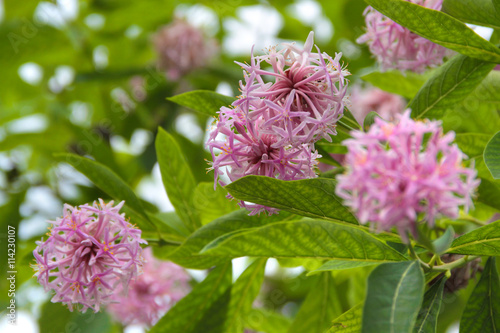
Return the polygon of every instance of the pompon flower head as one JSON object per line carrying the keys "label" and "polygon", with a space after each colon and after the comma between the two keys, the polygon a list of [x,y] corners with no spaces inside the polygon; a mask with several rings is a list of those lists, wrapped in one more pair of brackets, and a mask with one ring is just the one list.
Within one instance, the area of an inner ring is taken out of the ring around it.
{"label": "pompon flower head", "polygon": [[477,173],[473,166],[467,168],[462,164],[465,156],[453,142],[455,133],[451,132],[443,135],[439,121],[416,122],[410,118],[410,109],[402,115],[398,115],[398,123],[389,123],[377,117],[367,133],[359,131],[352,132],[353,138],[343,141],[348,149],[346,160],[347,173],[337,177],[338,183],[336,192],[357,215],[361,223],[373,222],[378,230],[388,230],[395,226],[405,240],[407,230],[415,235],[418,220],[420,219],[433,226],[436,217],[440,215],[452,218],[458,217],[460,206],[467,210],[473,205],[472,197],[479,183],[476,177]]}
{"label": "pompon flower head", "polygon": [[[335,135],[336,123],[343,115],[347,82],[345,78],[350,73],[339,64],[341,54],[337,54],[334,59],[325,53],[313,52],[313,34],[311,31],[303,49],[287,43],[279,50],[275,47],[269,48],[267,54],[258,57],[252,53],[250,64],[237,63],[244,69],[244,80],[240,81],[241,94],[231,107],[222,107],[217,121],[207,143],[212,155],[211,169],[215,169],[215,185],[227,185],[221,178],[225,174],[231,182],[248,175],[260,175],[285,180],[293,180],[316,177],[316,159],[320,157],[314,148],[314,143],[322,138],[332,141],[330,135]],[[273,214],[278,210],[268,207],[240,202],[241,206],[251,210],[251,215],[266,211]],[[262,66],[270,67],[269,71],[260,67]],[[265,81],[271,76],[271,82]]]}
{"label": "pompon flower head", "polygon": [[[367,43],[371,52],[376,58],[383,70],[392,69],[397,69],[402,71],[409,70],[418,73],[422,73],[429,67],[436,67],[443,63],[443,58],[452,55],[452,51],[421,37],[396,23],[371,7],[367,7],[364,13],[366,24],[366,33],[357,39],[357,43]],[[442,0],[405,0],[415,4],[420,5],[433,10],[440,10],[442,5]]]}
{"label": "pompon flower head", "polygon": [[145,261],[143,268],[143,273],[129,284],[128,292],[125,296],[122,292],[115,299],[118,303],[113,303],[107,306],[107,310],[120,322],[126,325],[139,325],[147,327],[153,326],[175,303],[186,295],[190,289],[189,281],[190,277],[183,268],[173,263],[159,260],[154,257],[151,248],[144,248],[143,254]]}
{"label": "pompon flower head", "polygon": [[141,231],[125,220],[124,214],[118,214],[124,201],[113,207],[113,201],[106,204],[99,198],[99,203],[87,204],[75,207],[65,204],[63,210],[63,217],[50,222],[52,225],[47,240],[37,241],[37,246],[33,253],[36,263],[34,267],[38,281],[47,291],[51,290],[55,292],[51,302],[63,302],[72,312],[74,304],[83,312],[90,308],[96,312],[100,310],[101,306],[113,302],[118,287],[122,292],[126,292],[128,285],[139,273],[143,264],[141,244],[147,242],[141,238]]}
{"label": "pompon flower head", "polygon": [[159,68],[166,71],[168,79],[173,80],[177,80],[184,75],[196,69],[204,67],[217,52],[217,47],[215,41],[205,36],[201,30],[191,25],[186,21],[177,17],[173,23],[161,28],[154,37],[153,42],[159,58],[158,63]]}
{"label": "pompon flower head", "polygon": [[350,110],[358,122],[362,125],[366,116],[373,111],[378,113],[383,119],[391,121],[395,119],[397,114],[400,114],[404,109],[406,102],[401,96],[389,93],[375,87],[369,87],[363,88],[358,85],[353,87],[350,97],[350,101],[351,105]]}

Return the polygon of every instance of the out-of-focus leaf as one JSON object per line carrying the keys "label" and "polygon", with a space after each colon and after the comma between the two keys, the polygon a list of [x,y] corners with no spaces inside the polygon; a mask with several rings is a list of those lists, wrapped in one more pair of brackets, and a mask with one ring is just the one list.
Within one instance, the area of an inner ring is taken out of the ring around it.
{"label": "out-of-focus leaf", "polygon": [[425,82],[425,78],[421,75],[411,73],[407,73],[404,75],[398,71],[391,71],[387,72],[372,72],[361,77],[361,79],[372,84],[374,86],[378,88],[391,93],[400,95],[409,99],[413,98]]}
{"label": "out-of-focus leaf", "polygon": [[370,5],[399,24],[407,28],[417,34],[435,43],[456,51],[467,56],[490,62],[500,63],[500,50],[494,45],[481,37],[463,23],[456,19],[442,12],[429,9],[407,1],[399,0],[364,0]]}
{"label": "out-of-focus leaf", "polygon": [[487,179],[481,178],[481,182],[478,189],[478,196],[477,200],[482,203],[487,205],[500,211],[500,200],[497,199],[500,198],[500,186],[493,182]]}
{"label": "out-of-focus leaf", "polygon": [[454,235],[455,235],[453,227],[449,226],[446,230],[444,234],[440,237],[432,242],[434,250],[434,253],[441,255],[442,254],[447,250],[452,243],[454,239]]}
{"label": "out-of-focus leaf", "polygon": [[335,284],[332,276],[330,272],[323,272],[320,276],[316,277],[317,280],[308,294],[287,333],[312,333],[323,332],[330,327],[332,320],[342,312],[341,306]]}
{"label": "out-of-focus leaf", "polygon": [[262,309],[257,309],[253,308],[248,312],[246,324],[248,328],[258,332],[271,333],[287,333],[291,323],[290,319],[280,314]]}
{"label": "out-of-focus leaf", "polygon": [[418,314],[415,327],[412,333],[435,333],[437,326],[437,321],[443,297],[443,291],[446,280],[446,277],[442,277],[437,281],[425,292],[423,301],[422,306]]}
{"label": "out-of-focus leaf", "polygon": [[484,153],[484,160],[492,176],[496,179],[500,179],[500,132],[497,132],[491,139],[486,146]]}
{"label": "out-of-focus leaf", "polygon": [[238,209],[238,207],[235,201],[231,200],[226,197],[227,193],[225,190],[218,186],[214,189],[213,183],[207,183],[203,182],[198,184],[193,194],[193,203],[200,216],[202,224],[204,225],[220,217]]}
{"label": "out-of-focus leaf", "polygon": [[486,263],[480,279],[469,298],[460,322],[460,332],[476,333],[491,332],[500,332],[500,283],[495,257],[490,257]]}
{"label": "out-of-focus leaf", "polygon": [[176,332],[191,333],[200,332],[195,330],[198,323],[208,309],[222,296],[227,292],[231,285],[232,279],[232,266],[230,261],[213,269],[207,277],[199,284],[186,296],[182,299],[172,308],[160,320],[150,331],[151,333]]}
{"label": "out-of-focus leaf", "polygon": [[178,215],[183,221],[188,229],[192,231],[196,230],[201,224],[199,217],[193,203],[193,193],[196,187],[196,183],[189,167],[182,153],[181,149],[173,137],[160,127],[156,139],[156,149],[158,161],[160,168],[163,183],[168,196]]}
{"label": "out-of-focus leaf", "polygon": [[236,332],[242,332],[247,325],[247,318],[249,313],[252,308],[252,303],[258,295],[264,278],[264,272],[267,259],[261,257],[251,264],[240,276],[231,288],[231,299],[223,332],[231,333]]}
{"label": "out-of-focus leaf", "polygon": [[372,261],[377,262],[406,260],[406,258],[387,245],[368,233],[353,226],[320,220],[305,220],[303,221],[279,222],[253,229],[239,231],[235,233],[226,234],[216,239],[204,247],[201,254],[210,256],[219,255],[229,256],[233,258],[245,256],[287,258],[307,258],[332,260],[337,259],[360,261]]}
{"label": "out-of-focus leaf", "polygon": [[482,156],[486,145],[491,136],[487,134],[479,133],[460,133],[455,136],[455,142],[459,147],[462,151],[464,153],[471,159]]}
{"label": "out-of-focus leaf", "polygon": [[500,11],[497,11],[492,0],[443,0],[442,11],[464,22],[470,23],[482,26],[487,26],[496,29],[500,29]]}
{"label": "out-of-focus leaf", "polygon": [[408,106],[412,111],[412,117],[417,118],[442,118],[447,109],[463,101],[481,82],[493,68],[494,64],[489,63],[462,55],[457,55],[436,70],[418,92],[416,96],[411,100]]}
{"label": "out-of-focus leaf", "polygon": [[450,249],[446,252],[451,253],[473,255],[481,255],[496,256],[500,255],[500,220],[492,223],[469,232],[459,237],[452,242]]}
{"label": "out-of-focus leaf", "polygon": [[377,112],[371,111],[365,118],[363,124],[363,129],[366,131],[368,131],[371,125],[375,122],[375,118],[377,117],[381,118],[379,114]]}
{"label": "out-of-focus leaf", "polygon": [[248,212],[244,210],[238,210],[217,219],[211,222],[197,230],[177,249],[171,253],[166,252],[160,248],[154,247],[155,255],[159,257],[168,259],[186,268],[201,269],[206,269],[221,264],[230,259],[229,256],[222,255],[220,256],[203,256],[198,254],[205,246],[213,240],[225,234],[231,233],[243,229],[248,229],[262,226],[267,224],[289,219],[294,216],[286,212],[280,212],[280,214],[267,217],[252,216],[248,216]]}
{"label": "out-of-focus leaf", "polygon": [[363,310],[362,333],[378,333],[382,332],[395,333],[412,332],[424,295],[424,275],[418,261],[405,261],[407,262],[389,263],[385,263],[380,265],[373,270],[368,279],[367,294]]}
{"label": "out-of-focus leaf", "polygon": [[211,91],[195,90],[171,97],[167,98],[169,100],[185,107],[187,107],[195,111],[203,113],[210,116],[216,117],[218,112],[222,106],[229,106],[233,101],[234,103],[235,98],[219,94]]}
{"label": "out-of-focus leaf", "polygon": [[332,154],[346,154],[347,152],[347,148],[342,144],[342,140],[343,141],[350,138],[350,135],[346,133],[343,131],[337,131],[337,135],[331,137],[333,142],[329,142],[325,140],[322,140],[316,143],[316,146],[320,146],[325,152]]}
{"label": "out-of-focus leaf", "polygon": [[361,332],[362,316],[363,306],[362,302],[349,310],[334,320],[332,324],[330,330],[326,333],[357,333]]}

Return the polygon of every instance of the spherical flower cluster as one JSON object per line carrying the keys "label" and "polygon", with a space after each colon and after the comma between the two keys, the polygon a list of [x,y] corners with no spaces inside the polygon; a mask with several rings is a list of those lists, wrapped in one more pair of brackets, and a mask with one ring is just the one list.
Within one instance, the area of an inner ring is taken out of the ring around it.
{"label": "spherical flower cluster", "polygon": [[101,306],[114,301],[117,288],[121,288],[122,292],[126,292],[128,285],[132,279],[136,278],[143,264],[142,251],[140,244],[147,242],[141,238],[141,231],[125,220],[124,214],[118,214],[124,201],[113,207],[113,200],[106,205],[100,198],[98,203],[82,205],[78,208],[65,204],[63,210],[63,217],[50,222],[52,225],[47,240],[37,241],[37,246],[33,253],[36,263],[34,267],[38,281],[47,291],[54,290],[55,294],[51,302],[62,302],[72,311],[75,304],[83,305],[80,310],[84,313],[89,307],[97,313]]}
{"label": "spherical flower cluster", "polygon": [[391,121],[394,120],[396,115],[401,113],[406,104],[405,99],[398,95],[389,93],[375,87],[362,88],[358,85],[353,88],[350,97],[351,106],[350,111],[359,123],[362,124],[366,116],[373,111],[379,114],[383,119]]}
{"label": "spherical flower cluster", "polygon": [[132,281],[129,286],[128,295],[121,294],[115,298],[116,303],[109,304],[107,309],[117,320],[126,325],[133,324],[149,327],[155,324],[172,306],[176,302],[182,298],[189,292],[190,288],[189,282],[190,278],[183,268],[173,263],[159,260],[153,256],[151,248],[147,248],[143,251],[146,262],[143,267],[143,273],[137,279]]}
{"label": "spherical flower cluster", "polygon": [[477,173],[473,166],[467,168],[463,164],[464,155],[453,142],[455,133],[449,132],[443,136],[439,121],[415,121],[410,118],[410,110],[398,116],[399,122],[395,124],[376,118],[368,132],[352,131],[353,138],[343,141],[348,149],[346,160],[347,173],[337,177],[338,183],[336,193],[345,200],[345,204],[355,211],[361,223],[375,222],[378,230],[388,230],[395,226],[405,240],[407,230],[415,235],[417,220],[421,219],[432,226],[437,214],[457,219],[460,205],[466,210],[473,205],[472,197],[479,182],[476,178]]}
{"label": "spherical flower cluster", "polygon": [[159,58],[159,68],[167,72],[167,77],[171,80],[177,80],[184,75],[196,69],[204,67],[216,53],[217,49],[215,41],[206,37],[201,30],[191,25],[183,19],[175,19],[173,23],[161,28],[155,36],[153,42]]}
{"label": "spherical flower cluster", "polygon": [[[418,35],[401,26],[371,7],[367,7],[364,13],[366,24],[366,33],[357,39],[357,43],[367,43],[371,52],[377,59],[383,70],[392,69],[397,69],[402,71],[409,70],[418,73],[422,73],[429,67],[435,67],[441,65],[444,57],[450,56],[453,52]],[[415,4],[423,6],[430,9],[440,10],[442,5],[442,0],[406,0]]]}
{"label": "spherical flower cluster", "polygon": [[[213,156],[212,168],[215,172],[215,186],[218,182],[223,186],[227,183],[219,178],[226,173],[229,180],[233,181],[247,175],[261,175],[286,180],[292,180],[315,177],[316,160],[319,156],[314,148],[314,143],[322,138],[331,141],[330,135],[335,135],[336,123],[343,115],[347,82],[345,78],[350,73],[339,64],[341,54],[336,54],[335,59],[325,53],[313,52],[313,33],[311,32],[303,48],[299,48],[292,44],[286,44],[279,50],[275,47],[269,48],[267,54],[258,57],[252,54],[250,64],[239,64],[244,70],[244,80],[240,82],[241,96],[229,107],[222,107],[217,121],[207,144]],[[251,215],[265,210],[271,213],[277,211],[260,205],[249,205],[240,201],[240,205],[252,210]],[[271,82],[266,82],[267,77],[273,78]],[[270,67],[268,71],[262,67]]]}

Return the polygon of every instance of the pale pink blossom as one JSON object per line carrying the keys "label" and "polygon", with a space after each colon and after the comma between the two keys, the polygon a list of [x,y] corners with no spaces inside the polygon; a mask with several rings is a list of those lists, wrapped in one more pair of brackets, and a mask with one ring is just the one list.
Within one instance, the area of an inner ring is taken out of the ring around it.
{"label": "pale pink blossom", "polygon": [[383,119],[391,121],[394,120],[396,115],[401,113],[407,103],[404,98],[398,95],[389,93],[378,88],[372,87],[363,88],[357,84],[352,90],[350,97],[351,106],[350,107],[350,111],[359,123],[362,124],[366,116],[372,111],[378,113]]}

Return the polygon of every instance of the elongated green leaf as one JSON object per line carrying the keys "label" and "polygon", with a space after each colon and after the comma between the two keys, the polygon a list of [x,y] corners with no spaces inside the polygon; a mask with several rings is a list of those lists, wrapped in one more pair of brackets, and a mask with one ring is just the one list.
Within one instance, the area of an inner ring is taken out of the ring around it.
{"label": "elongated green leaf", "polygon": [[235,234],[227,234],[211,242],[202,250],[201,255],[226,255],[232,257],[250,256],[261,257],[294,258],[337,259],[369,261],[379,262],[386,261],[397,261],[406,260],[406,258],[393,249],[365,231],[343,224],[319,220],[307,220],[303,221],[278,222],[262,227],[239,232]]}
{"label": "elongated green leaf", "polygon": [[204,225],[220,217],[238,209],[239,208],[236,202],[228,199],[226,196],[227,192],[218,185],[215,191],[213,183],[199,183],[196,188],[193,194],[193,203],[200,216],[202,224]]}
{"label": "elongated green leaf", "polygon": [[436,70],[431,77],[422,87],[414,98],[410,102],[408,107],[412,109],[412,117],[417,118],[434,118],[439,119],[444,115],[447,109],[464,100],[481,82],[493,68],[494,64],[489,63],[462,55],[457,55]]}
{"label": "elongated green leaf", "polygon": [[375,265],[379,263],[371,261],[363,261],[341,260],[332,260],[327,262],[317,269],[312,271],[307,274],[312,275],[318,274],[325,271],[332,271],[343,270],[361,267]]}
{"label": "elongated green leaf", "polygon": [[375,121],[375,118],[381,118],[379,114],[377,112],[371,111],[365,118],[363,124],[363,129],[366,131],[368,131],[371,126]]}
{"label": "elongated green leaf", "polygon": [[482,156],[487,143],[491,136],[487,134],[481,133],[460,133],[456,134],[455,141],[461,150],[467,155],[469,159],[480,157]]}
{"label": "elongated green leaf", "polygon": [[[127,206],[136,213],[140,215],[144,220],[148,222],[157,230],[156,226],[150,221],[140,201],[130,187],[115,173],[112,170],[98,162],[73,154],[56,154],[55,156],[59,158],[63,161],[69,164],[88,178],[100,189],[106,193],[118,202],[124,200]],[[142,222],[138,219],[133,222],[137,223],[140,227]]]}
{"label": "elongated green leaf", "polygon": [[478,283],[474,289],[468,301],[460,322],[460,332],[476,333],[491,332],[500,332],[500,282],[498,272],[496,266],[496,261],[494,257],[490,257],[485,266],[484,270]]}
{"label": "elongated green leaf", "polygon": [[442,236],[435,240],[433,242],[434,253],[441,255],[442,254],[449,248],[452,243],[454,239],[454,235],[455,235],[453,227],[449,226],[446,230],[444,234]]}
{"label": "elongated green leaf", "polygon": [[483,178],[481,178],[481,182],[478,189],[478,196],[477,200],[480,202],[485,204],[500,211],[500,200],[497,199],[500,198],[500,186],[493,182]]}
{"label": "elongated green leaf", "polygon": [[192,195],[196,187],[195,181],[188,164],[185,159],[179,146],[173,137],[160,127],[156,139],[156,151],[161,173],[163,183],[168,196],[178,215],[183,221],[188,229],[193,231],[202,225],[192,200]]}
{"label": "elongated green leaf", "polygon": [[215,265],[219,265],[230,259],[228,255],[204,256],[198,254],[206,245],[217,238],[229,233],[244,229],[249,229],[259,227],[268,224],[289,219],[297,218],[286,212],[282,212],[278,215],[268,216],[248,216],[248,212],[244,210],[239,210],[226,215],[213,221],[197,230],[179,247],[173,252],[166,252],[160,248],[154,248],[155,253],[158,257],[168,259],[186,268],[201,269],[209,268]]}
{"label": "elongated green leaf", "polygon": [[452,242],[450,249],[446,252],[451,253],[477,255],[482,255],[495,256],[500,255],[500,221],[497,221],[472,231],[464,235],[459,237]]}
{"label": "elongated green leaf", "polygon": [[495,10],[495,7],[492,0],[443,0],[442,11],[464,22],[490,27],[496,29],[500,29],[500,11]]}
{"label": "elongated green leaf", "polygon": [[261,258],[254,262],[245,270],[232,287],[231,294],[231,299],[225,326],[223,332],[232,333],[242,332],[247,325],[248,318],[247,317],[252,307],[252,303],[259,293],[264,277],[264,272],[267,259]]}
{"label": "elongated green leaf", "polygon": [[362,333],[378,333],[382,332],[391,333],[407,333],[412,331],[423,299],[424,289],[424,275],[418,261],[408,261],[396,263],[385,263],[380,265],[373,270],[368,279],[367,294],[363,310]]}
{"label": "elongated green leaf", "polygon": [[78,311],[71,312],[59,303],[53,303],[49,301],[41,307],[41,315],[38,322],[39,326],[41,332],[79,332],[85,332],[106,333],[111,331],[112,325],[109,315],[105,312],[95,313],[88,309],[84,314]]}
{"label": "elongated green leaf", "polygon": [[443,291],[446,280],[445,276],[441,278],[433,284],[425,294],[422,306],[418,315],[415,327],[412,333],[435,333],[437,328],[437,318],[439,314],[443,296]]}
{"label": "elongated green leaf", "polygon": [[345,107],[344,110],[343,117],[339,120],[338,125],[341,130],[347,130],[347,132],[351,131],[352,130],[357,130],[361,129],[361,125],[358,123],[356,119],[347,107]]}
{"label": "elongated green leaf", "polygon": [[269,311],[261,309],[256,309],[254,308],[248,313],[246,323],[248,328],[258,332],[271,333],[287,333],[291,323],[290,319],[279,314]]}
{"label": "elongated green leaf", "polygon": [[182,106],[184,106],[196,111],[203,113],[207,115],[216,117],[219,110],[222,106],[228,106],[235,101],[235,98],[219,94],[212,91],[199,90],[195,90],[171,97],[167,99]]}
{"label": "elongated green leaf", "polygon": [[332,324],[330,330],[326,333],[357,333],[361,332],[362,316],[363,306],[362,302],[349,310],[334,320]]}
{"label": "elongated green leaf", "polygon": [[364,0],[370,5],[399,24],[407,28],[417,34],[435,43],[456,51],[464,55],[476,58],[485,61],[500,63],[500,51],[496,46],[477,35],[474,31],[458,20],[442,12],[433,10],[402,0]]}
{"label": "elongated green leaf", "polygon": [[497,132],[491,139],[488,143],[485,149],[484,154],[484,160],[488,168],[492,175],[496,179],[500,179],[500,132]]}
{"label": "elongated green leaf", "polygon": [[294,320],[288,333],[312,333],[323,332],[330,327],[332,320],[342,312],[334,282],[330,272],[324,272],[318,277],[316,282],[308,294]]}
{"label": "elongated green leaf", "polygon": [[342,131],[338,131],[336,136],[332,136],[332,142],[327,142],[329,141],[322,140],[316,143],[317,146],[321,146],[322,149],[326,152],[333,154],[343,154],[347,153],[347,148],[342,144],[342,140],[343,141],[350,138],[350,135]]}
{"label": "elongated green leaf", "polygon": [[196,333],[195,328],[198,322],[209,308],[226,293],[232,282],[232,266],[230,262],[217,267],[199,284],[185,297],[178,302],[174,307],[170,309],[150,331],[152,333],[168,333],[173,332]]}
{"label": "elongated green leaf", "polygon": [[415,95],[426,81],[423,76],[412,73],[407,73],[404,75],[398,71],[391,71],[382,73],[380,72],[375,72],[362,76],[361,79],[372,84],[374,86],[389,93],[397,94],[410,99],[414,97]]}
{"label": "elongated green leaf", "polygon": [[296,214],[311,217],[322,218],[337,221],[341,221],[354,224],[358,224],[357,220],[348,208],[344,207],[341,203],[341,199],[335,195],[335,181],[331,179],[318,178],[294,181],[284,181],[262,176],[247,176],[236,181],[230,184],[225,187],[233,197],[242,200],[277,208],[284,209]]}

